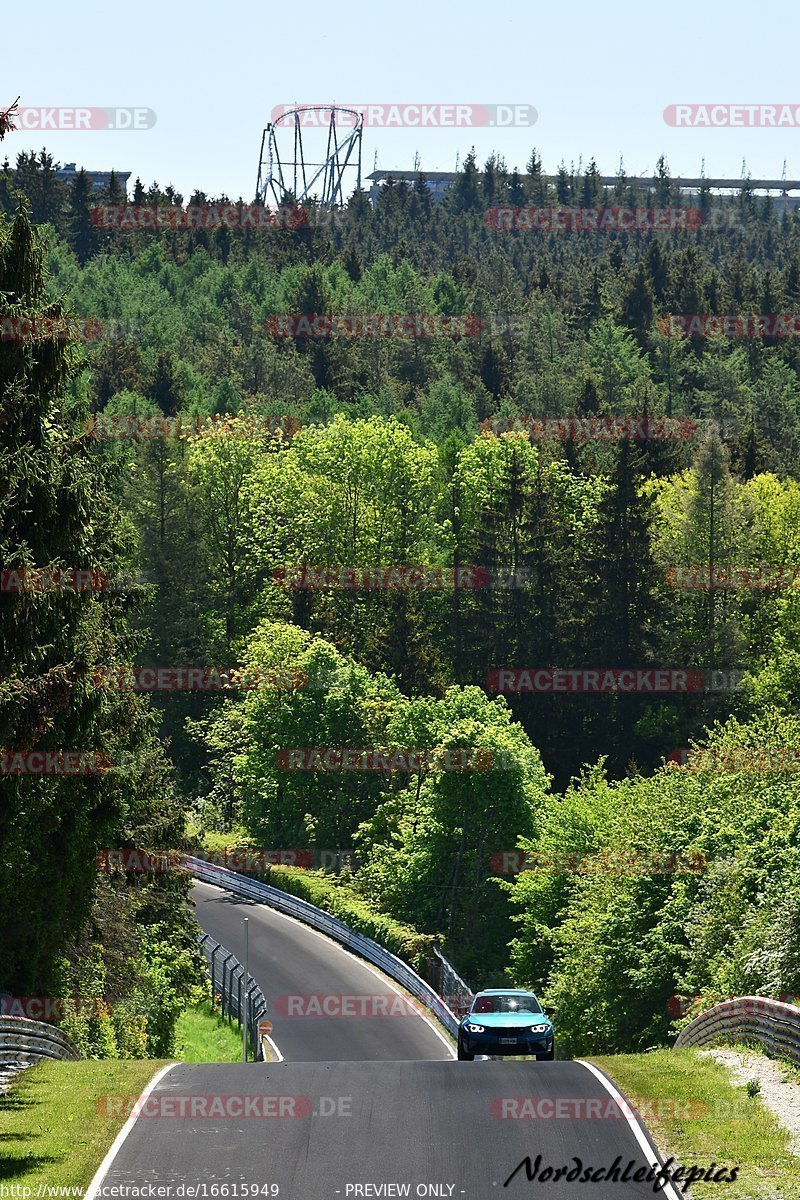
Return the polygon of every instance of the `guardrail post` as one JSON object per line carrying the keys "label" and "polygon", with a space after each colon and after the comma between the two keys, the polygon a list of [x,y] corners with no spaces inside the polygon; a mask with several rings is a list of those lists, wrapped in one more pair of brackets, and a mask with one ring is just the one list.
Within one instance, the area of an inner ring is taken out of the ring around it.
{"label": "guardrail post", "polygon": [[209,960],[210,966],[211,990],[211,1008],[213,1014],[214,1008],[216,954],[219,947],[215,941],[214,947],[211,951]]}

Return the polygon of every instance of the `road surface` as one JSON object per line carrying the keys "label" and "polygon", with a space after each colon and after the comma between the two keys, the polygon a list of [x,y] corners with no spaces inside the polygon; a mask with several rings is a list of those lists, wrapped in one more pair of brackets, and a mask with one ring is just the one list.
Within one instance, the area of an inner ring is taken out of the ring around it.
{"label": "road surface", "polygon": [[[292,1062],[240,1065],[177,1065],[168,1070],[149,1096],[103,1180],[103,1197],[132,1195],[104,1190],[113,1187],[168,1186],[161,1196],[232,1197],[255,1185],[282,1200],[346,1200],[350,1197],[433,1196],[464,1200],[490,1200],[494,1196],[639,1200],[655,1195],[652,1183],[631,1181],[634,1170],[646,1171],[655,1160],[601,1080],[579,1062]],[[539,1155],[539,1175],[548,1169],[593,1170],[628,1167],[629,1183],[611,1182],[529,1181],[524,1164],[528,1157],[534,1170]],[[670,1188],[657,1194],[676,1200]]]}
{"label": "road surface", "polygon": [[[242,960],[243,956],[242,917],[249,917],[249,971],[264,993],[273,1027],[272,1038],[284,1059],[294,1062],[438,1060],[453,1058],[452,1045],[432,1018],[424,1020],[401,998],[405,994],[373,968],[307,926],[264,905],[237,897],[212,885],[197,883],[192,890],[196,917],[203,930]],[[355,1018],[346,1014],[363,1011],[377,1014]],[[342,1016],[324,1016],[325,1011],[343,1012]]]}

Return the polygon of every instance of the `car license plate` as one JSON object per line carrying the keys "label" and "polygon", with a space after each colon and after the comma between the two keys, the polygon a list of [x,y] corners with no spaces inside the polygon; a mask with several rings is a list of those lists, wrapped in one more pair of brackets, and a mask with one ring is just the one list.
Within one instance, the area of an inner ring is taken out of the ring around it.
{"label": "car license plate", "polygon": [[500,1038],[499,1040],[500,1044],[516,1044],[518,1039],[516,1038]]}

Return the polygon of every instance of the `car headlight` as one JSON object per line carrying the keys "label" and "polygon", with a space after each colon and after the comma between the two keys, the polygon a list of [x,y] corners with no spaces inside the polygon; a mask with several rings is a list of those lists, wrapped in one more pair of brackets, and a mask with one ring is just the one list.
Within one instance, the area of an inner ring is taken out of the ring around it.
{"label": "car headlight", "polygon": [[475,1033],[480,1033],[485,1032],[485,1027],[474,1023],[467,1023],[465,1027],[468,1032]]}
{"label": "car headlight", "polygon": [[531,1026],[530,1031],[535,1033],[539,1033],[546,1032],[550,1027],[546,1024],[539,1024]]}

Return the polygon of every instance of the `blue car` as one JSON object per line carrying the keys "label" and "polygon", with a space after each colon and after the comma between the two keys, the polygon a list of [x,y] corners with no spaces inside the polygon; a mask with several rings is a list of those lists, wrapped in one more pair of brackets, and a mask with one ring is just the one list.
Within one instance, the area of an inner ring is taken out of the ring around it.
{"label": "blue car", "polygon": [[534,993],[524,990],[492,989],[479,992],[473,998],[470,1009],[459,1025],[458,1036],[458,1061],[471,1061],[478,1055],[496,1056],[501,1055],[532,1056],[544,1060],[553,1060],[555,1056],[554,1030],[551,1018],[553,1010],[541,1005]]}

